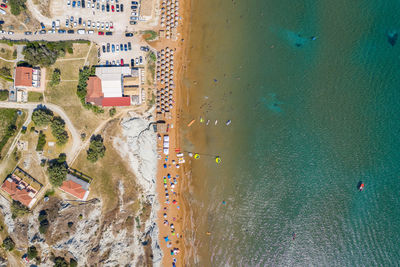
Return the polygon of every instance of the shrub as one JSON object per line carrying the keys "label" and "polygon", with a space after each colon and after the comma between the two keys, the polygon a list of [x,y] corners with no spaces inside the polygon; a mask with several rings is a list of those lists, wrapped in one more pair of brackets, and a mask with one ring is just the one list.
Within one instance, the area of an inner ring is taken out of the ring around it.
{"label": "shrub", "polygon": [[70,261],[70,267],[77,267],[78,265],[77,261],[75,259],[71,258]]}
{"label": "shrub", "polygon": [[46,234],[48,230],[49,226],[49,221],[47,219],[43,219],[45,220],[40,221],[39,232],[42,234]]}
{"label": "shrub", "polygon": [[22,216],[28,213],[29,211],[29,209],[25,206],[23,205],[18,201],[13,200],[12,204],[11,205],[12,218],[14,218],[14,219],[20,216]]}
{"label": "shrub", "polygon": [[38,108],[33,111],[32,116],[32,121],[38,126],[44,126],[48,125],[51,121],[53,117],[53,112],[50,110],[44,107],[40,108]]}
{"label": "shrub", "polygon": [[43,149],[46,143],[46,136],[41,130],[39,133],[38,142],[36,147],[36,151],[43,151]]}
{"label": "shrub", "polygon": [[33,126],[30,127],[30,132],[34,132],[35,131],[35,127]]}
{"label": "shrub", "polygon": [[54,267],[68,267],[68,264],[66,260],[62,257],[56,257],[54,260]]}
{"label": "shrub", "polygon": [[46,219],[47,219],[47,214],[46,210],[41,210],[39,213],[38,219],[39,221],[40,222]]}
{"label": "shrub", "polygon": [[89,161],[94,163],[95,162],[100,158],[104,157],[106,148],[105,147],[103,143],[103,137],[102,139],[101,135],[93,135],[91,138],[89,148],[87,151],[87,158]]}
{"label": "shrub", "polygon": [[0,68],[0,75],[6,77],[11,77],[11,69],[5,66],[4,66]]}
{"label": "shrub", "polygon": [[16,16],[20,14],[22,10],[23,11],[26,10],[26,4],[25,6],[26,0],[10,0],[9,3],[11,9],[11,13]]}
{"label": "shrub", "polygon": [[61,74],[60,70],[56,68],[57,69],[54,69],[51,79],[50,84],[50,86],[55,86],[59,84],[61,80]]}
{"label": "shrub", "polygon": [[62,183],[65,179],[67,174],[67,166],[65,162],[63,163],[61,163],[56,160],[52,160],[49,165],[48,170],[50,181],[51,184],[58,187],[62,185]]}
{"label": "shrub", "polygon": [[10,236],[7,236],[3,241],[3,245],[2,243],[3,248],[9,251],[12,251],[15,247],[15,243]]}
{"label": "shrub", "polygon": [[109,110],[109,114],[112,118],[116,113],[116,110],[115,107],[114,107]]}
{"label": "shrub", "polygon": [[31,260],[37,257],[38,253],[36,247],[34,246],[30,246],[27,251],[27,257]]}
{"label": "shrub", "polygon": [[67,50],[69,50],[72,46],[73,42],[69,41],[62,41],[58,42],[28,42],[24,48],[23,53],[28,64],[44,66],[44,67],[49,66],[55,63],[58,57],[64,56]]}

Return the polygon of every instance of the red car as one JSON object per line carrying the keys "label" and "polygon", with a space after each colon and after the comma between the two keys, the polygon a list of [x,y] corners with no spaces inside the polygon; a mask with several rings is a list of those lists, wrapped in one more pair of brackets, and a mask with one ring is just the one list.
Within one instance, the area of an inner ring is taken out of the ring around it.
{"label": "red car", "polygon": [[120,62],[121,64],[122,67],[124,64],[124,60],[122,58]]}
{"label": "red car", "polygon": [[2,8],[7,8],[7,5],[3,4],[0,5]]}
{"label": "red car", "polygon": [[104,32],[99,31],[98,34],[99,35],[104,35]]}
{"label": "red car", "polygon": [[114,6],[113,4],[111,7],[112,12],[114,12],[115,11]]}

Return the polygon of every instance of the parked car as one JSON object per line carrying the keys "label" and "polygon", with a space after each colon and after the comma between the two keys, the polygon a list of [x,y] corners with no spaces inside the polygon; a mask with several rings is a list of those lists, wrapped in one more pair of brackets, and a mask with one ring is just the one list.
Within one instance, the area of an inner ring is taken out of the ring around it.
{"label": "parked car", "polygon": [[72,4],[73,9],[76,5],[76,1],[73,1]]}
{"label": "parked car", "polygon": [[116,52],[119,52],[120,51],[119,46],[120,45],[116,44]]}
{"label": "parked car", "polygon": [[113,44],[112,43],[111,47],[113,54],[115,51],[115,45]]}
{"label": "parked car", "polygon": [[64,30],[58,30],[58,33],[61,34],[65,34],[67,32]]}
{"label": "parked car", "polygon": [[120,7],[120,11],[123,12],[123,6],[125,5],[121,4]]}
{"label": "parked car", "polygon": [[111,5],[111,9],[113,13],[115,10],[114,5]]}
{"label": "parked car", "polygon": [[109,12],[110,11],[110,7],[108,3],[106,5],[106,11]]}
{"label": "parked car", "polygon": [[121,57],[120,64],[123,65],[124,65],[124,61]]}
{"label": "parked car", "polygon": [[148,52],[149,51],[149,47],[147,46],[141,46],[140,49],[141,51]]}
{"label": "parked car", "polygon": [[128,42],[128,50],[132,50],[131,43],[132,42]]}
{"label": "parked car", "polygon": [[124,44],[124,50],[127,51],[127,44]]}
{"label": "parked car", "polygon": [[3,8],[7,8],[7,5],[5,4],[1,4],[0,6]]}
{"label": "parked car", "polygon": [[26,30],[25,35],[32,35],[32,32],[28,31],[27,32]]}
{"label": "parked car", "polygon": [[111,34],[112,36],[112,32],[106,32],[106,35],[110,36]]}
{"label": "parked car", "polygon": [[80,7],[81,3],[80,1],[77,1],[77,7]]}
{"label": "parked car", "polygon": [[106,52],[106,48],[105,45],[102,45],[102,50],[104,54]]}
{"label": "parked car", "polygon": [[120,44],[120,50],[123,51],[123,44]]}
{"label": "parked car", "polygon": [[44,29],[45,29],[45,25],[41,22],[40,21],[41,28]]}
{"label": "parked car", "polygon": [[143,60],[142,56],[140,56],[139,59],[140,64],[142,64]]}
{"label": "parked car", "polygon": [[79,25],[83,24],[82,23],[82,19],[83,18],[79,17],[78,22]]}
{"label": "parked car", "polygon": [[134,67],[134,59],[131,59],[131,67]]}
{"label": "parked car", "polygon": [[110,29],[111,29],[115,28],[113,26],[113,22],[110,22]]}
{"label": "parked car", "polygon": [[133,35],[133,33],[125,33],[125,36],[128,37],[132,37]]}
{"label": "parked car", "polygon": [[38,32],[40,33],[38,34],[46,34],[46,30],[42,30]]}
{"label": "parked car", "polygon": [[98,35],[104,35],[104,32],[100,31],[99,30]]}
{"label": "parked car", "polygon": [[130,25],[136,25],[138,23],[135,21],[130,21]]}
{"label": "parked car", "polygon": [[70,34],[74,34],[74,30],[68,30],[67,33]]}
{"label": "parked car", "polygon": [[110,45],[111,44],[107,43],[107,52],[110,52]]}
{"label": "parked car", "polygon": [[105,5],[102,5],[101,8],[101,9],[104,13],[105,9]]}
{"label": "parked car", "polygon": [[131,4],[134,5],[138,5],[138,2],[136,1],[132,1]]}
{"label": "parked car", "polygon": [[137,10],[137,6],[131,6],[132,11],[133,10]]}
{"label": "parked car", "polygon": [[82,8],[85,8],[85,0],[82,0]]}

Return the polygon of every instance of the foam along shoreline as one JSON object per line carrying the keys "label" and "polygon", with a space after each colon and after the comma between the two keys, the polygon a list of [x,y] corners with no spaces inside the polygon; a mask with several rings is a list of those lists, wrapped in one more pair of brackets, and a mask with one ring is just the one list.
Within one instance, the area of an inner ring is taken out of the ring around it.
{"label": "foam along shoreline", "polygon": [[[157,213],[159,209],[159,204],[156,195],[157,156],[157,143],[156,136],[150,124],[151,120],[145,119],[146,115],[139,115],[129,111],[129,116],[121,121],[122,131],[122,137],[116,137],[114,140],[114,146],[127,161],[136,177],[136,181],[141,187],[143,191],[142,200],[151,204],[152,208],[149,220],[145,224],[145,230],[143,236],[134,228],[136,239],[138,243],[136,247],[139,250],[143,250],[141,240],[144,240],[146,235],[150,235],[152,242],[153,262],[154,266],[161,266],[162,252],[159,246],[158,239],[159,232],[157,222]],[[143,254],[143,251],[137,251],[136,255]]]}

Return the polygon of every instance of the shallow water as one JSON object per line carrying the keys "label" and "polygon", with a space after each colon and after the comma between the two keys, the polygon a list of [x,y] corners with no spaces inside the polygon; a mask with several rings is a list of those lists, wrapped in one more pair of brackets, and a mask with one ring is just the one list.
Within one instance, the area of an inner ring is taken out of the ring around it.
{"label": "shallow water", "polygon": [[[205,266],[250,266],[293,265],[297,266],[322,265],[358,266],[375,265],[387,266],[397,264],[400,260],[397,238],[400,233],[399,189],[400,133],[399,113],[400,109],[400,43],[393,46],[388,42],[387,34],[400,30],[400,1],[291,1],[287,0],[249,1],[193,1],[189,72],[184,79],[189,98],[190,112],[183,115],[184,121],[202,118],[219,121],[217,125],[196,123],[190,128],[183,129],[186,134],[185,150],[200,152],[201,158],[193,163],[191,183],[192,192],[188,197],[193,214],[193,237],[188,234],[196,249],[190,257],[190,265]],[[361,179],[365,184],[365,192],[358,192],[356,186]],[[215,155],[221,155],[222,163],[217,165],[214,160]],[[227,119],[233,120],[231,126],[224,125]],[[292,240],[292,232],[296,232],[296,239]]]}

